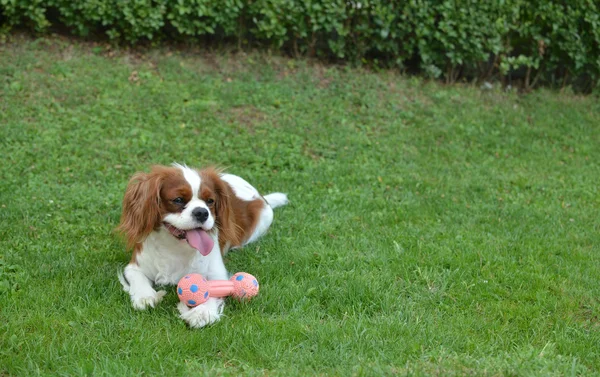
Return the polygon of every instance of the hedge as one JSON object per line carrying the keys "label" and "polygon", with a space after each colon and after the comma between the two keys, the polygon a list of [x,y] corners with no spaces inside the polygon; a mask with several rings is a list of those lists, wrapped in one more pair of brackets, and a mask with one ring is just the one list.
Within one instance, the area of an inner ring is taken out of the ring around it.
{"label": "hedge", "polygon": [[5,32],[15,25],[43,32],[58,24],[78,36],[95,36],[104,35],[113,40],[126,43],[157,39],[209,37],[214,40],[272,46],[295,54],[354,62],[361,62],[419,70],[432,77],[453,81],[460,78],[485,79],[495,75],[505,79],[518,76],[527,88],[540,82],[559,84],[574,83],[588,91],[596,86],[600,78],[600,2],[596,0],[416,0],[394,1],[372,0],[55,0],[0,0],[0,21]]}

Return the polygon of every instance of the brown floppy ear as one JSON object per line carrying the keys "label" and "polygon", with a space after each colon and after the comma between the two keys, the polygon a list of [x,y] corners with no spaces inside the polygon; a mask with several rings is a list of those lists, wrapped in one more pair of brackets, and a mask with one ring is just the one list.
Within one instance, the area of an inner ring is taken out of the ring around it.
{"label": "brown floppy ear", "polygon": [[128,250],[134,247],[136,244],[142,242],[160,222],[160,210],[161,202],[160,193],[162,182],[162,175],[155,171],[148,173],[139,172],[133,175],[129,182],[124,196],[121,220],[117,230],[123,234],[126,240]]}
{"label": "brown floppy ear", "polygon": [[228,243],[232,246],[237,246],[241,244],[241,230],[237,225],[234,210],[234,206],[232,202],[234,195],[232,190],[227,183],[220,178],[220,171],[214,168],[204,169],[203,173],[214,183],[215,199],[216,224],[219,230],[219,243],[222,249]]}

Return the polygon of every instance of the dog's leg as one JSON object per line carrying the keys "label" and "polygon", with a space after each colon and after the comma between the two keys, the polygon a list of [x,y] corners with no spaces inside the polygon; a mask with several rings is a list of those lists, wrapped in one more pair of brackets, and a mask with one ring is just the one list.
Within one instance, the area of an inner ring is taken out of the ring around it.
{"label": "dog's leg", "polygon": [[[207,302],[192,308],[187,307],[184,303],[180,302],[177,307],[181,314],[181,318],[192,328],[200,328],[219,321],[222,315],[224,307],[224,298],[209,298]],[[229,276],[224,264],[219,250],[217,248],[208,255],[211,258],[208,270],[205,274],[206,280],[227,280]]]}
{"label": "dog's leg", "polygon": [[193,308],[188,307],[182,302],[178,303],[178,308],[181,314],[181,318],[192,328],[200,328],[219,321],[222,315],[224,306],[224,300],[221,298],[209,298],[208,301]]}
{"label": "dog's leg", "polygon": [[166,292],[161,290],[157,292],[153,288],[151,280],[146,276],[136,264],[128,264],[124,270],[124,272],[119,274],[119,279],[125,291],[130,295],[133,307],[138,310],[144,310],[149,306],[154,307],[161,301]]}

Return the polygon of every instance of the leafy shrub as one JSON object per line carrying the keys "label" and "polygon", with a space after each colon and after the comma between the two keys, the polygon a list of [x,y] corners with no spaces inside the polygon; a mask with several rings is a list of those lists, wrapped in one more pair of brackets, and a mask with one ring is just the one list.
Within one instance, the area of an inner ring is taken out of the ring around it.
{"label": "leafy shrub", "polygon": [[179,0],[172,3],[166,13],[166,17],[168,20],[180,34],[192,36],[198,35],[213,34],[219,31],[225,36],[235,36],[239,21],[245,5],[242,0]]}
{"label": "leafy shrub", "polygon": [[0,19],[4,25],[10,26],[19,25],[30,27],[37,31],[41,31],[50,26],[50,22],[46,19],[45,12],[46,11],[43,0],[30,0],[26,1],[14,0],[0,0],[0,12],[2,16]]}
{"label": "leafy shrub", "polygon": [[366,60],[390,66],[416,68],[427,75],[452,81],[462,78],[486,78],[493,75],[509,78],[519,78],[527,88],[542,80],[551,83],[579,82],[588,90],[597,84],[600,77],[600,4],[595,0],[495,0],[491,1],[465,0],[413,0],[395,1],[373,0],[214,0],[0,0],[1,31],[18,25],[41,33],[56,23],[67,26],[72,33],[83,36],[104,34],[113,40],[131,43],[170,36],[195,37],[210,35],[245,40],[290,51],[297,55],[317,56],[359,63]]}
{"label": "leafy shrub", "polygon": [[72,29],[74,33],[85,37],[93,31],[102,30],[112,39],[121,39],[131,42],[135,42],[140,39],[150,39],[159,34],[165,23],[164,17],[168,0],[131,0],[127,1],[113,0],[89,0],[81,1],[59,0],[50,0],[45,3],[51,9],[56,9],[59,15],[59,21]]}

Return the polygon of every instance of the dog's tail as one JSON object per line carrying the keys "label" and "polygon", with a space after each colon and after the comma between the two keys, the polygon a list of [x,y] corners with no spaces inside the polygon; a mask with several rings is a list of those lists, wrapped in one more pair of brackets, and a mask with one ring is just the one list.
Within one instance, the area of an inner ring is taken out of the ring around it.
{"label": "dog's tail", "polygon": [[264,197],[268,204],[274,209],[281,206],[288,204],[289,202],[286,194],[282,193],[273,193],[269,194],[264,196]]}

